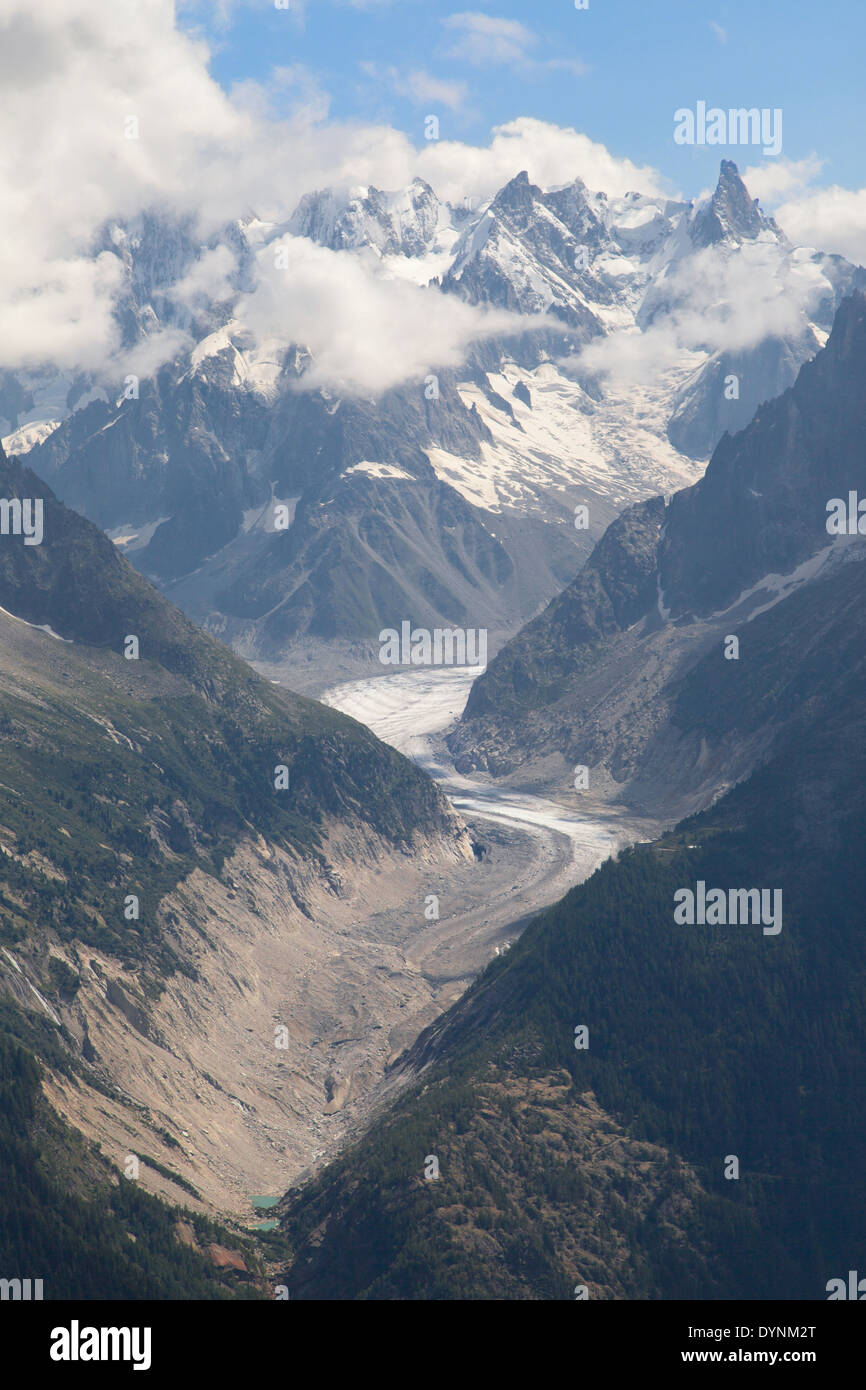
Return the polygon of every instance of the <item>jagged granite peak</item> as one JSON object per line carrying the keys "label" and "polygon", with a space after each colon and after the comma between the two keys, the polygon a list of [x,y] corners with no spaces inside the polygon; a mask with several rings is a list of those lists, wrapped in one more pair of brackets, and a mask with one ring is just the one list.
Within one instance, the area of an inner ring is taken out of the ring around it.
{"label": "jagged granite peak", "polygon": [[530,182],[527,170],[522,170],[500,189],[493,199],[491,207],[496,210],[531,212],[535,199],[541,197],[541,189]]}
{"label": "jagged granite peak", "polygon": [[[587,341],[604,330],[593,305],[612,303],[615,294],[605,276],[594,272],[590,260],[612,243],[603,219],[580,181],[547,195],[522,171],[498,192],[479,218],[466,227],[455,246],[452,263],[441,288],[479,305],[488,303],[526,314],[547,313],[579,333],[579,341]],[[529,345],[529,356],[558,347],[540,336],[536,345]]]}
{"label": "jagged granite peak", "polygon": [[751,198],[736,164],[730,160],[722,160],[718,184],[710,200],[696,211],[690,229],[690,235],[695,247],[706,247],[726,241],[740,242],[757,239],[763,231],[779,237],[779,230],[773,219],[763,214],[758,206],[758,201]]}
{"label": "jagged granite peak", "polygon": [[422,178],[414,178],[407,188],[395,192],[385,192],[372,186],[353,190],[347,194],[331,189],[320,190],[304,196],[287,224],[287,230],[294,235],[303,236],[333,250],[346,250],[372,246],[382,255],[422,256],[430,249],[443,218],[444,208],[431,186]]}
{"label": "jagged granite peak", "polygon": [[[271,421],[265,402],[254,393],[238,387],[235,369],[227,352],[209,359],[206,373],[190,373],[179,381],[171,365],[161,370],[153,379],[142,383],[139,398],[111,404],[96,401],[69,417],[30,455],[30,461],[70,506],[79,509],[105,529],[132,528],[142,540],[142,528],[149,525],[155,544],[148,558],[155,562],[158,549],[164,562],[169,532],[175,536],[174,546],[183,565],[196,564],[231,539],[238,528],[243,510],[266,500],[270,489],[258,474],[257,462]],[[154,571],[165,573],[165,564],[154,564]]]}
{"label": "jagged granite peak", "polygon": [[[742,345],[714,351],[677,386],[666,433],[676,449],[694,459],[708,458],[726,430],[731,434],[745,427],[763,402],[775,398],[794,383],[800,366],[816,354],[832,327],[837,308],[846,295],[866,288],[866,270],[839,257],[792,245],[778,225],[751,201],[732,161],[724,161],[717,192],[688,225],[672,264],[672,271],[659,277],[646,295],[638,317],[644,328],[688,305],[690,255],[719,257],[719,277],[725,278],[728,265],[735,277],[750,268],[757,285],[768,275],[779,276],[784,293],[793,295],[797,318],[786,331],[772,332]],[[679,261],[685,272],[686,301],[678,295]]]}
{"label": "jagged granite peak", "polygon": [[669,241],[673,249],[675,231],[688,211],[688,205],[633,192],[613,200],[603,193],[590,191],[581,178],[543,192],[523,171],[501,189],[479,218],[466,227],[456,245],[451,267],[442,286],[475,301],[519,303],[530,313],[541,307],[584,328],[592,328],[585,315],[590,311],[600,332],[602,321],[596,309],[635,312],[654,271],[654,261]]}
{"label": "jagged granite peak", "polygon": [[548,191],[541,198],[542,205],[561,220],[573,234],[581,239],[582,244],[599,246],[611,240],[610,229],[607,224],[611,217],[610,201],[604,192],[591,192],[580,177],[562,187]]}

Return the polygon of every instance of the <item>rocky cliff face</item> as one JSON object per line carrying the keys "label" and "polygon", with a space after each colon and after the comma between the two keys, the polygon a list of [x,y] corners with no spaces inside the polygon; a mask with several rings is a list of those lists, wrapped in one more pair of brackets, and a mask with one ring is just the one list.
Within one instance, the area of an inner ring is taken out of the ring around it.
{"label": "rocky cliff face", "polygon": [[863,388],[866,353],[866,299],[857,294],[842,303],[825,350],[802,368],[793,388],[761,408],[744,432],[719,444],[702,481],[672,499],[659,556],[659,574],[664,604],[674,619],[691,612],[703,616],[730,605],[739,594],[769,574],[787,574],[828,544],[826,502],[864,484],[861,441],[866,417]]}
{"label": "rocky cliff face", "polygon": [[[859,671],[859,661],[835,655],[850,650],[850,632],[860,632],[855,596],[863,578],[861,536],[828,534],[828,501],[866,490],[862,448],[866,347],[866,298],[856,294],[842,304],[826,348],[801,370],[795,386],[760,411],[746,430],[720,443],[702,480],[664,504],[661,498],[625,513],[610,528],[579,576],[549,608],[501,651],[473,687],[463,720],[450,741],[460,763],[518,779],[553,776],[570,781],[570,764],[590,766],[590,786],[600,793],[675,814],[695,809],[750,771],[794,724],[798,698],[828,709],[849,698],[848,671]],[[760,709],[760,729],[751,718]]]}
{"label": "rocky cliff face", "polygon": [[722,159],[718,184],[710,200],[697,211],[689,229],[690,239],[696,247],[703,248],[727,241],[741,242],[756,239],[763,233],[778,237],[779,230],[773,219],[763,214],[756,200],[751,199],[734,162]]}
{"label": "rocky cliff face", "polygon": [[463,718],[464,725],[486,717],[498,722],[548,704],[566,691],[582,652],[631,627],[652,608],[656,600],[656,557],[659,533],[665,516],[664,500],[657,498],[628,509],[610,526],[576,579],[545,610],[506,645],[486,673],[472,687]]}

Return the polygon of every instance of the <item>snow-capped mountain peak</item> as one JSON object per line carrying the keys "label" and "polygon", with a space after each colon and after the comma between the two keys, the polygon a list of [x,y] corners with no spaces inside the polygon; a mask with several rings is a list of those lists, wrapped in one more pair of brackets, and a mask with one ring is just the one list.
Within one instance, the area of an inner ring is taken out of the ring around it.
{"label": "snow-capped mountain peak", "polygon": [[354,250],[370,246],[383,256],[401,255],[408,257],[423,256],[431,249],[440,227],[450,221],[445,207],[425,180],[416,177],[406,188],[393,193],[380,190],[372,186],[353,189],[345,196],[329,188],[305,195],[286,225],[286,230],[294,235],[306,237],[333,250]]}
{"label": "snow-capped mountain peak", "polygon": [[691,242],[699,248],[726,242],[742,243],[747,240],[755,240],[763,235],[777,240],[781,239],[781,234],[774,220],[763,213],[758,206],[758,201],[751,198],[734,161],[722,160],[718,184],[710,199],[696,209],[690,228]]}

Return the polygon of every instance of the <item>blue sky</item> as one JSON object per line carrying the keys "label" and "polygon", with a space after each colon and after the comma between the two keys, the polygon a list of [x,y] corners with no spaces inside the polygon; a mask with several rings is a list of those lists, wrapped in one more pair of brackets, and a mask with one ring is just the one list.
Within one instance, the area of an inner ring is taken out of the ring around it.
{"label": "blue sky", "polygon": [[571,0],[428,3],[424,0],[312,0],[278,11],[271,0],[234,0],[227,20],[220,21],[215,0],[198,0],[186,22],[202,29],[213,48],[211,73],[226,89],[249,79],[266,83],[274,67],[294,68],[329,95],[331,117],[387,122],[421,143],[425,114],[438,114],[441,137],[485,144],[492,127],[524,114],[578,129],[619,155],[658,168],[674,187],[690,195],[714,181],[720,156],[734,157],[741,166],[761,162],[760,151],[676,146],[673,140],[673,112],[702,100],[713,106],[782,108],[784,125],[783,159],[798,161],[817,154],[824,163],[816,181],[857,188],[866,183],[864,167],[866,8],[862,0],[817,4],[812,0],[656,0],[591,0],[588,11],[576,11]]}

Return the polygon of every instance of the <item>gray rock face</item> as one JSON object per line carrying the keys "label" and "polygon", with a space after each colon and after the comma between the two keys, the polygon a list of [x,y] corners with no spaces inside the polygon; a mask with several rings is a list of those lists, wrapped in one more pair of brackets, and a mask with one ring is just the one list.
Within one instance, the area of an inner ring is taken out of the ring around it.
{"label": "gray rock face", "polygon": [[473,685],[463,719],[465,723],[488,716],[493,724],[506,723],[510,716],[519,719],[523,713],[556,699],[567,687],[584,651],[632,625],[647,613],[656,600],[656,554],[659,532],[665,513],[663,498],[656,498],[628,509],[611,525],[574,581],[508,644]]}
{"label": "gray rock face", "polygon": [[258,649],[264,654],[282,650],[291,639],[308,633],[312,637],[374,639],[383,627],[398,627],[404,618],[431,628],[449,621],[467,627],[489,627],[492,610],[502,623],[503,595],[513,591],[514,568],[504,547],[481,526],[472,508],[434,477],[408,482],[399,489],[382,480],[358,474],[329,501],[310,492],[301,501],[291,530],[276,536],[214,596],[215,609],[229,621],[240,620],[256,628]]}
{"label": "gray rock face", "polygon": [[476,304],[489,304],[526,314],[548,312],[586,341],[604,331],[589,302],[609,304],[614,300],[611,287],[591,269],[592,260],[611,245],[610,234],[579,180],[567,189],[547,195],[530,182],[524,170],[499,192],[479,221],[467,228],[456,245],[453,263],[443,282],[443,289]]}
{"label": "gray rock face", "polygon": [[266,407],[254,394],[234,389],[230,361],[211,358],[207,375],[191,375],[177,383],[173,369],[164,369],[152,382],[142,382],[139,400],[122,401],[118,407],[97,401],[75,414],[31,454],[31,461],[71,507],[78,509],[108,531],[125,526],[133,532],[149,523],[161,522],[148,545],[133,553],[140,567],[153,575],[172,576],[194,566],[236,534],[243,510],[265,501],[270,490],[258,472],[258,457],[267,437]]}
{"label": "gray rock face", "polygon": [[741,349],[714,353],[678,388],[666,433],[672,444],[683,453],[696,459],[708,457],[725,432],[734,433],[746,426],[760,405],[776,397],[793,384],[800,366],[814,356],[821,344],[820,331],[828,332],[841,299],[854,290],[866,288],[866,271],[843,260],[813,252],[804,266],[803,253],[793,249],[773,219],[765,215],[750,197],[733,161],[722,161],[720,180],[711,200],[697,210],[689,226],[689,242],[698,252],[710,249],[729,261],[744,244],[761,242],[778,247],[780,267],[813,266],[824,289],[816,287],[798,327],[784,336],[769,335]]}
{"label": "gray rock face", "polygon": [[178,220],[166,214],[145,213],[129,221],[109,223],[94,248],[95,253],[108,252],[120,258],[123,277],[123,288],[116,310],[125,345],[131,346],[144,340],[159,328],[170,327],[180,328],[199,340],[227,321],[230,316],[229,305],[200,296],[192,303],[174,293],[176,286],[198,261],[201,255],[218,247],[230,253],[232,263],[228,279],[233,290],[250,289],[252,250],[238,222],[230,223],[203,242],[196,232],[193,219]]}
{"label": "gray rock face", "polygon": [[813,328],[807,325],[796,339],[772,337],[764,339],[754,349],[715,355],[687,381],[674,398],[674,410],[667,427],[668,438],[679,451],[695,459],[706,458],[724,434],[734,434],[748,425],[759,406],[781,394],[795,381],[800,366],[819,350],[820,343]]}
{"label": "gray rock face", "polygon": [[691,613],[703,616],[731,605],[738,595],[768,574],[786,574],[828,544],[826,502],[866,484],[866,456],[862,447],[866,423],[866,297],[858,293],[842,303],[826,348],[802,368],[793,388],[761,408],[746,431],[721,441],[701,482],[674,497],[659,554],[659,576],[665,604],[674,618]]}
{"label": "gray rock face", "polygon": [[[815,355],[822,343],[816,330],[828,332],[842,297],[858,289],[866,289],[866,272],[843,259],[812,252],[809,260],[825,284],[823,290],[816,290],[809,305],[809,320],[785,336],[770,335],[741,350],[715,353],[685,381],[675,396],[666,434],[677,449],[693,458],[706,458],[726,432],[733,434],[747,425],[760,405],[775,398],[793,384],[801,365]],[[709,202],[697,210],[689,227],[690,241],[698,251],[714,247],[721,253],[734,254],[745,243],[776,242],[783,257],[782,262],[803,264],[803,255],[792,248],[774,220],[761,212],[756,200],[752,201],[733,161],[724,160],[718,185]]]}
{"label": "gray rock face", "polygon": [[752,200],[741,178],[736,163],[723,159],[717,187],[709,203],[697,212],[689,230],[692,242],[696,247],[701,248],[731,240],[755,240],[763,230],[779,234],[775,222],[760,211],[756,200]]}
{"label": "gray rock face", "polygon": [[286,227],[293,235],[306,237],[333,250],[350,250],[372,245],[381,255],[421,256],[430,249],[440,222],[443,208],[431,187],[422,179],[416,178],[405,192],[398,195],[388,194],[371,186],[361,193],[344,200],[328,189],[305,195]]}
{"label": "gray rock face", "polygon": [[23,413],[33,407],[33,395],[13,372],[0,372],[0,427],[5,426],[4,432],[10,432],[16,428]]}

